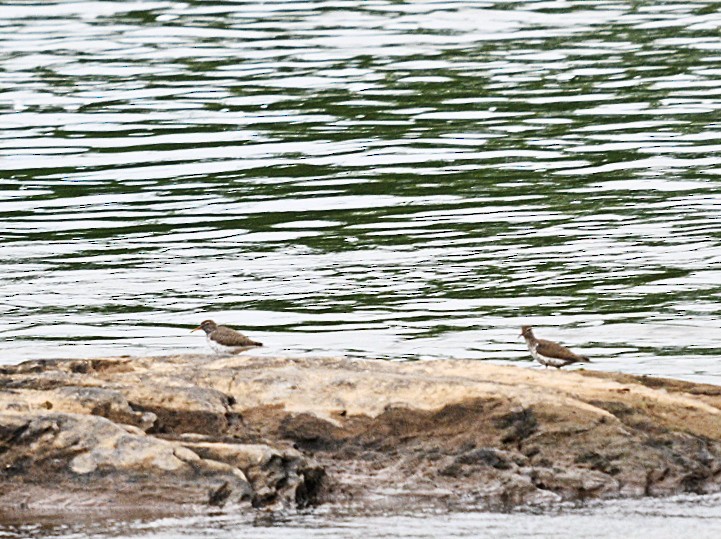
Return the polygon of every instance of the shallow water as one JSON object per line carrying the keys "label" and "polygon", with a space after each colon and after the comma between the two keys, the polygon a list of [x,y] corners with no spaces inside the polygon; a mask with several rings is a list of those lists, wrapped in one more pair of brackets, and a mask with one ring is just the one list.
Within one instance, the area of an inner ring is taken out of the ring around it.
{"label": "shallow water", "polygon": [[584,506],[565,505],[552,510],[535,512],[526,510],[507,513],[469,512],[366,516],[360,517],[321,509],[298,515],[244,515],[220,514],[154,519],[104,520],[100,522],[64,523],[55,519],[30,524],[0,525],[0,537],[11,539],[30,539],[45,537],[59,539],[108,538],[179,539],[200,537],[210,539],[284,539],[310,537],[327,538],[379,538],[402,537],[420,539],[441,537],[470,538],[479,537],[505,539],[511,537],[527,537],[535,539],[558,539],[570,537],[589,539],[643,538],[672,539],[691,537],[698,539],[715,539],[721,535],[721,515],[718,510],[720,496],[681,496],[663,500],[647,498],[642,500],[595,503]]}

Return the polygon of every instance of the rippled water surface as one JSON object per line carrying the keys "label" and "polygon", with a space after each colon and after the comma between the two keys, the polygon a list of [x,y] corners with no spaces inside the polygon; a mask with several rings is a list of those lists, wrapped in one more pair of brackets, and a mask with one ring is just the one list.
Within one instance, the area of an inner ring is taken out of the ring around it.
{"label": "rippled water surface", "polygon": [[235,326],[267,344],[262,353],[312,353],[411,359],[459,357],[481,360],[528,360],[517,327],[531,322],[539,335],[573,345],[598,361],[594,368],[721,382],[719,306],[721,247],[721,15],[718,2],[322,0],[286,1],[71,1],[5,2],[0,7],[0,303],[4,364],[31,358],[205,351],[204,338],[187,332],[206,317]]}
{"label": "rippled water surface", "polygon": [[586,507],[561,507],[539,513],[520,511],[509,513],[490,513],[476,512],[441,514],[417,514],[357,517],[320,511],[286,517],[267,515],[254,516],[222,514],[150,520],[132,519],[126,521],[110,519],[80,524],[61,522],[56,519],[28,524],[0,525],[0,537],[11,539],[33,539],[44,537],[59,539],[184,539],[193,538],[216,539],[235,539],[239,537],[251,539],[349,538],[354,539],[402,537],[416,539],[434,539],[439,537],[507,539],[520,537],[538,539],[565,539],[571,537],[590,539],[616,539],[620,537],[631,539],[675,539],[692,537],[696,539],[717,539],[721,534],[721,516],[718,510],[721,499],[717,496],[683,496],[664,500],[652,499],[596,503]]}

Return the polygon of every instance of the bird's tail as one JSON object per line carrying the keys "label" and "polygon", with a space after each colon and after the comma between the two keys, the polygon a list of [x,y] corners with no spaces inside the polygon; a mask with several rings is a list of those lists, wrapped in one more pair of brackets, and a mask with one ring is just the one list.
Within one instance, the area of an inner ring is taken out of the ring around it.
{"label": "bird's tail", "polygon": [[585,356],[578,356],[580,357],[582,362],[592,363],[592,362],[589,357]]}
{"label": "bird's tail", "polygon": [[264,345],[261,342],[253,341],[252,340],[250,344],[253,346],[261,347]]}

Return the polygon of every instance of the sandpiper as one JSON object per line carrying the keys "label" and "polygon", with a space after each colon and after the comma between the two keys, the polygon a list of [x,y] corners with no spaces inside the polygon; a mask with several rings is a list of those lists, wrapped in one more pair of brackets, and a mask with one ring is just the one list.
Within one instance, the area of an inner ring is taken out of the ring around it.
{"label": "sandpiper", "polygon": [[202,329],[206,334],[206,339],[209,345],[216,353],[223,354],[235,354],[254,347],[263,346],[262,343],[254,341],[241,333],[229,327],[222,325],[217,325],[213,320],[205,320],[196,328],[191,331],[192,332]]}
{"label": "sandpiper", "polygon": [[526,341],[529,350],[533,358],[545,367],[552,366],[559,369],[564,366],[578,362],[591,362],[588,357],[576,354],[561,344],[551,341],[543,339],[537,339],[534,335],[531,326],[524,325],[521,329],[521,335]]}

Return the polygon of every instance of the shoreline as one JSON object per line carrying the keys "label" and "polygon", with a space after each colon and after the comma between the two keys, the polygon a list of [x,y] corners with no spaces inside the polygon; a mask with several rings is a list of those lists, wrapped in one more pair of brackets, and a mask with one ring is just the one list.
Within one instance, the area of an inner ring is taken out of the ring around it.
{"label": "shoreline", "polygon": [[162,512],[292,510],[318,506],[343,506],[356,513],[398,512],[409,506],[431,510],[507,510],[524,506],[552,506],[566,501],[721,492],[721,387],[677,380],[582,370],[536,370],[471,361],[394,362],[325,357],[296,357],[176,355],[172,356],[30,361],[0,368],[0,462],[6,473],[0,481],[0,515],[49,514],[72,507],[90,513],[140,506]]}

